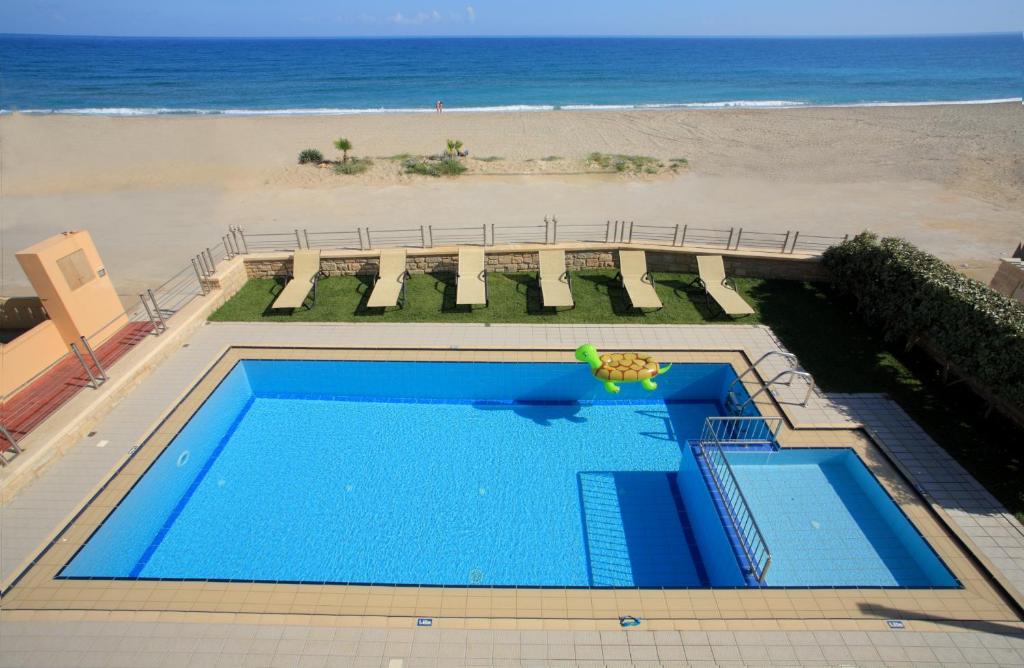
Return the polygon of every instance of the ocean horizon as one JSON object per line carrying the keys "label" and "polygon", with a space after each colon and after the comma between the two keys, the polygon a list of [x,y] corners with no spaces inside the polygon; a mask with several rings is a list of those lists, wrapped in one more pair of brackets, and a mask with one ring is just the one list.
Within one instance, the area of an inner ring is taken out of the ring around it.
{"label": "ocean horizon", "polygon": [[889,106],[1013,102],[1022,100],[1024,41],[1018,33],[970,35],[837,37],[677,37],[225,38],[84,37],[0,34],[0,113],[108,115],[320,115],[378,113],[433,113],[435,100],[443,100],[446,112],[657,109],[784,108],[835,106]]}

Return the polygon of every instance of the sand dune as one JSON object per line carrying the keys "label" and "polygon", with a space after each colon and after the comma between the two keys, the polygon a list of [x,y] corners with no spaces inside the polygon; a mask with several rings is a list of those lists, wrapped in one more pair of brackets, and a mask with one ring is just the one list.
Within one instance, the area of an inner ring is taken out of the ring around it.
{"label": "sand dune", "polygon": [[[254,231],[404,226],[426,224],[534,223],[547,213],[567,222],[592,222],[618,218],[641,222],[841,234],[866,228],[907,237],[980,276],[990,274],[996,258],[1009,252],[1024,235],[1024,112],[1019,103],[974,106],[569,112],[319,117],[159,117],[129,118],[13,115],[1,117],[3,269],[3,293],[16,294],[26,289],[12,252],[48,234],[71,228],[92,229],[119,288],[127,294],[159,281],[235,223]],[[402,153],[437,153],[449,136],[461,139],[474,157],[499,156],[503,161],[476,165],[494,174],[444,179],[402,176],[382,160],[366,176],[346,177],[294,163],[299,149],[313,146],[333,158],[332,138],[343,135],[354,141],[356,154],[381,157]],[[677,176],[558,175],[585,167],[584,155],[592,151],[646,154],[664,160],[687,157],[691,169]]]}

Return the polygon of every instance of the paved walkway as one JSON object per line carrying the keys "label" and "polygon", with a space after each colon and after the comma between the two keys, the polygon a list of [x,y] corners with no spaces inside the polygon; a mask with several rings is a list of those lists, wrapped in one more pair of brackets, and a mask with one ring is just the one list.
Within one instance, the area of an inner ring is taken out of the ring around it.
{"label": "paved walkway", "polygon": [[[905,630],[851,631],[699,631],[689,632],[463,631],[443,629],[358,629],[320,625],[314,618],[306,625],[247,623],[195,624],[170,621],[128,622],[113,614],[105,621],[54,622],[0,613],[0,665],[228,665],[389,665],[390,659],[405,658],[405,665],[437,665],[564,662],[575,665],[643,664],[666,665],[677,662],[897,665],[920,662],[947,665],[1024,665],[1024,626],[989,624],[981,629],[947,633],[930,624],[909,622]],[[744,350],[753,358],[780,347],[768,329],[758,326],[644,326],[398,325],[217,323],[204,326],[189,342],[149,376],[99,424],[95,434],[84,439],[0,511],[0,576],[8,578],[132,449],[142,442],[170,406],[180,399],[228,345],[291,346],[571,349],[584,340],[606,349],[661,349]],[[807,407],[796,406],[804,391],[796,381],[791,388],[779,387],[779,397],[798,426],[848,426],[862,420],[909,471],[922,490],[939,503],[1011,582],[1021,589],[1024,570],[1024,529],[891,401],[876,395],[814,395]],[[777,357],[764,365],[763,375],[772,375],[786,365]]]}
{"label": "paved walkway", "polygon": [[84,622],[42,623],[34,622],[4,622],[0,667],[96,666],[105,668],[184,667],[312,667],[369,666],[387,668],[470,666],[711,666],[757,666],[772,665],[892,667],[921,666],[1024,666],[1024,636],[994,632],[836,631],[533,631],[354,628],[266,624],[203,624],[172,622]]}

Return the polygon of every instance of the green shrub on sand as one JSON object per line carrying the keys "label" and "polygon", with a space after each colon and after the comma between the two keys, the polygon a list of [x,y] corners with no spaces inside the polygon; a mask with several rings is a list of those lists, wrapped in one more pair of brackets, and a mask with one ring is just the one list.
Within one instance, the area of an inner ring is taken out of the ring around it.
{"label": "green shrub on sand", "polygon": [[371,159],[367,158],[353,158],[349,160],[334,164],[333,169],[334,173],[344,175],[354,175],[363,173],[368,170],[373,163]]}
{"label": "green shrub on sand", "polygon": [[298,164],[318,164],[323,162],[323,155],[318,149],[308,148],[300,152],[298,159]]}

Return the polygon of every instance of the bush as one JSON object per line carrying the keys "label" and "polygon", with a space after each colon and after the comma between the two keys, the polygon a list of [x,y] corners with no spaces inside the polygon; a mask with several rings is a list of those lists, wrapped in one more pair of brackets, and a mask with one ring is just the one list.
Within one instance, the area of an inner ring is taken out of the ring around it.
{"label": "bush", "polygon": [[317,149],[308,148],[300,152],[298,159],[298,164],[307,164],[311,163],[316,164],[323,162],[323,154]]}
{"label": "bush", "polygon": [[883,327],[888,340],[904,340],[912,344],[926,339],[949,363],[986,386],[993,395],[1017,407],[1024,407],[1024,306],[961,274],[944,262],[901,239],[887,238],[880,240],[867,232],[825,251],[824,264],[832,272],[837,288],[855,296],[860,311],[869,323]]}
{"label": "bush", "polygon": [[603,169],[611,169],[617,172],[644,173],[655,174],[663,165],[658,159],[649,156],[618,154],[606,154],[598,152],[594,152],[588,155],[588,162],[594,164]]}
{"label": "bush", "polygon": [[438,161],[429,161],[421,159],[411,159],[404,162],[405,173],[436,177],[443,176],[457,176],[467,171],[467,167],[455,158],[446,158]]}
{"label": "bush", "polygon": [[352,158],[346,162],[335,163],[333,167],[334,173],[344,175],[354,175],[363,173],[373,164],[372,160],[368,158]]}
{"label": "bush", "polygon": [[438,161],[437,168],[440,175],[453,176],[459,175],[467,171],[467,167],[461,163],[458,159],[452,158],[448,158]]}

